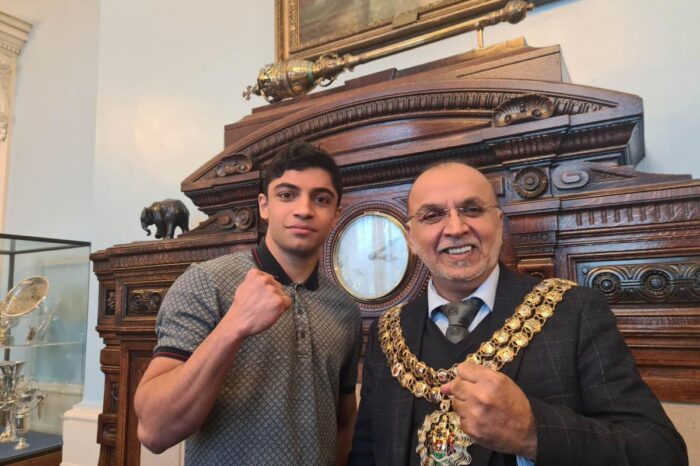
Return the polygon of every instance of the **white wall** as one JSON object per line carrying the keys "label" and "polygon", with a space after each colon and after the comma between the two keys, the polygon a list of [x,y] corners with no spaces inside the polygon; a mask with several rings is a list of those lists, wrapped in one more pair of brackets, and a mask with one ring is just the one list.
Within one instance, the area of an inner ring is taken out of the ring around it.
{"label": "white wall", "polygon": [[95,95],[97,83],[97,0],[0,0],[1,11],[34,24],[28,40],[18,60],[14,126],[11,153],[9,159],[7,201],[5,215],[5,232],[10,233],[90,241],[93,234],[91,224],[93,169],[95,130]]}
{"label": "white wall", "polygon": [[[119,243],[147,239],[137,220],[142,206],[170,196],[185,199],[179,191],[180,181],[223,148],[223,125],[237,120],[264,101],[245,102],[239,93],[255,79],[258,68],[274,59],[273,1],[246,0],[111,0],[0,0],[0,10],[35,24],[19,63],[15,126],[10,161],[6,232],[90,240],[95,251]],[[700,179],[700,167],[697,162],[698,143],[690,126],[700,120],[699,89],[691,80],[700,70],[700,55],[691,20],[700,16],[700,2],[677,0],[662,7],[653,0],[561,0],[536,10],[520,25],[502,25],[486,30],[487,44],[522,35],[534,46],[561,45],[572,82],[638,94],[644,98],[647,158],[639,168],[659,173],[689,173]],[[392,67],[403,68],[465,51],[476,46],[473,32],[358,67],[348,78]],[[102,345],[96,332],[89,333],[84,404],[101,405],[103,380],[97,359]],[[91,279],[89,329],[95,328],[97,282]],[[189,202],[193,226],[203,218]]]}

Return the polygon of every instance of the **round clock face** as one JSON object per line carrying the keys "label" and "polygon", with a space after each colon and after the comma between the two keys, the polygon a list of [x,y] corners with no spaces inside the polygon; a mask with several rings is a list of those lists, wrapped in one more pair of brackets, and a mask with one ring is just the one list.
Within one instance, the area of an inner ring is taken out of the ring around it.
{"label": "round clock face", "polygon": [[350,221],[339,234],[333,252],[333,268],[338,281],[351,295],[362,300],[378,300],[390,294],[402,281],[408,268],[410,256],[405,230],[395,218],[381,212],[368,212]]}

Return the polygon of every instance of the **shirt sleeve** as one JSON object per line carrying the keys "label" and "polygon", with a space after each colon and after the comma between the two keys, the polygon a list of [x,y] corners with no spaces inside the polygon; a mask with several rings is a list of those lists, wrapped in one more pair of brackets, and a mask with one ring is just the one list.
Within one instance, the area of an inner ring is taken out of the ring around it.
{"label": "shirt sleeve", "polygon": [[192,264],[173,284],[168,291],[159,310],[156,323],[157,344],[154,350],[154,356],[163,356],[185,361],[217,325],[221,318],[221,314],[219,309],[217,293],[207,273],[197,264]]}

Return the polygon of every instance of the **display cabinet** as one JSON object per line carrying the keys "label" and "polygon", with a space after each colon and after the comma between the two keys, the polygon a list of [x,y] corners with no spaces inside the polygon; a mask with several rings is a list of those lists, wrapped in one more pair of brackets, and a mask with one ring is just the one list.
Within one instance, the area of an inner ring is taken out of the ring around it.
{"label": "display cabinet", "polygon": [[85,242],[0,234],[0,351],[3,357],[0,363],[0,464],[8,464],[47,454],[59,455],[62,443],[62,415],[82,399],[88,303],[89,263],[90,243]]}

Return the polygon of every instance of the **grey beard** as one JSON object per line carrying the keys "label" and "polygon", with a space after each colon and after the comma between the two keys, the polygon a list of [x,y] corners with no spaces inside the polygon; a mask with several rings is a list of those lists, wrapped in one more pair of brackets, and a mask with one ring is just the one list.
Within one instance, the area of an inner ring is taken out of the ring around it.
{"label": "grey beard", "polygon": [[[451,273],[446,270],[441,269],[441,267],[435,263],[426,260],[421,252],[416,251],[415,254],[417,255],[430,271],[431,276],[451,281],[471,281],[483,275],[488,270],[492,270],[498,262],[498,255],[494,258],[490,258],[482,263],[482,266],[473,272],[467,275],[464,275],[464,269],[457,272]],[[502,246],[503,240],[502,236],[497,241],[496,250],[500,252]]]}

